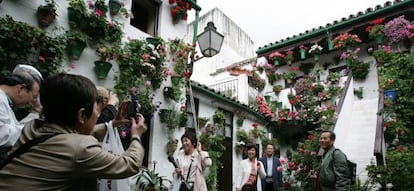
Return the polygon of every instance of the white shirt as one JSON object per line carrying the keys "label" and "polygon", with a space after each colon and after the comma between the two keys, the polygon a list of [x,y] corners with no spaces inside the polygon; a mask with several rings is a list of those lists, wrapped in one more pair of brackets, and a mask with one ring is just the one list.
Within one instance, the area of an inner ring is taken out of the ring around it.
{"label": "white shirt", "polygon": [[267,176],[272,176],[273,162],[273,156],[271,157],[267,157]]}
{"label": "white shirt", "polygon": [[0,89],[0,147],[7,146],[13,146],[20,136],[21,135],[21,131],[23,127],[23,124],[18,121],[11,107],[10,108],[8,97],[3,90]]}

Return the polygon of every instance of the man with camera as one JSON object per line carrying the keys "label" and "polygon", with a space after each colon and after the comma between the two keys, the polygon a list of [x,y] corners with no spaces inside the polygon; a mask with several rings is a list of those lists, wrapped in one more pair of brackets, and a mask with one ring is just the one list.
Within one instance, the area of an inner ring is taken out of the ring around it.
{"label": "man with camera", "polygon": [[[11,190],[15,191],[24,190],[97,190],[97,179],[119,179],[129,177],[139,172],[144,156],[144,149],[140,142],[140,137],[147,129],[142,115],[138,114],[138,118],[130,118],[131,132],[131,142],[127,150],[121,155],[115,155],[103,149],[98,141],[101,137],[94,137],[102,134],[93,131],[105,129],[104,124],[95,126],[98,115],[97,106],[97,94],[95,85],[88,79],[82,76],[69,74],[57,74],[46,79],[40,93],[44,116],[44,121],[36,120],[26,125],[17,143],[13,146],[11,155],[24,147],[30,147],[7,162],[0,170],[0,190]],[[122,103],[115,120],[126,118],[127,102]],[[34,139],[35,144],[27,146],[28,141],[33,143]]]}

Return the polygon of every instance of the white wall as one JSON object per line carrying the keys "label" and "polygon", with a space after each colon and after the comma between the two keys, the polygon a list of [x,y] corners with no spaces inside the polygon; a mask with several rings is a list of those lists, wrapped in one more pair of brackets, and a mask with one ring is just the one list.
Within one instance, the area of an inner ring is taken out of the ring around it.
{"label": "white wall", "polygon": [[[250,37],[220,10],[216,8],[201,16],[198,25],[197,34],[201,34],[206,26],[208,22],[212,21],[217,29],[217,32],[224,35],[224,40],[219,54],[210,58],[202,58],[194,64],[193,76],[190,78],[193,80],[206,85],[214,84],[216,80],[221,80],[216,78],[211,77],[210,74],[221,68],[228,66],[232,64],[255,56],[254,45]],[[188,32],[186,38],[187,42],[192,43],[194,28],[193,22],[188,25]],[[201,53],[199,53],[200,57]]]}
{"label": "white wall", "polygon": [[[171,176],[174,169],[172,165],[168,162],[165,150],[165,146],[168,140],[166,134],[165,124],[160,124],[158,113],[154,113],[154,117],[151,122],[152,126],[148,130],[151,134],[148,153],[149,157],[149,161],[156,160],[160,165],[156,165],[156,171],[161,175],[171,179]],[[114,78],[118,71],[118,65],[113,61],[113,67],[106,80],[98,80],[93,71],[93,61],[97,59],[94,48],[86,48],[82,54],[80,59],[76,61],[65,60],[63,64],[63,70],[69,73],[84,75],[89,78],[97,84],[111,89],[114,85]],[[20,0],[5,0],[0,5],[0,16],[10,15],[16,20],[26,22],[34,26],[37,26],[37,22],[35,14],[38,6],[45,2],[42,0],[32,0],[28,1]],[[159,34],[165,40],[177,38],[183,39],[186,33],[187,25],[185,21],[182,21],[175,25],[172,23],[172,19],[170,13],[170,6],[167,0],[162,0],[162,4],[160,8]],[[55,0],[57,5],[57,13],[58,15],[55,22],[45,30],[49,31],[56,26],[63,27],[68,30],[67,8],[68,6],[68,1],[64,0]],[[137,29],[129,24],[129,19],[123,18],[118,18],[124,25],[123,29],[124,35],[123,41],[125,42],[127,38],[138,39],[143,39],[149,36],[149,35]],[[161,88],[154,92],[156,95],[154,101],[162,101],[163,103],[162,107],[169,108],[173,106],[164,100],[162,92],[163,85]],[[127,10],[131,10],[131,0],[124,0],[125,6]],[[174,133],[179,138],[182,134],[181,130]],[[72,62],[75,66],[75,67],[71,69]]]}

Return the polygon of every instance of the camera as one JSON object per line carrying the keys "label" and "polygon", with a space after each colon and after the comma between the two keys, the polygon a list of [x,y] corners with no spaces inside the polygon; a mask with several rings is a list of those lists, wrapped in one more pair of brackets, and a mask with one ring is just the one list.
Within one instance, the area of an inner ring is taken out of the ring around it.
{"label": "camera", "polygon": [[131,101],[127,103],[127,117],[129,118],[134,117],[132,118],[136,119],[138,118],[138,114],[141,108],[140,102],[139,102],[136,91],[131,91],[130,97]]}

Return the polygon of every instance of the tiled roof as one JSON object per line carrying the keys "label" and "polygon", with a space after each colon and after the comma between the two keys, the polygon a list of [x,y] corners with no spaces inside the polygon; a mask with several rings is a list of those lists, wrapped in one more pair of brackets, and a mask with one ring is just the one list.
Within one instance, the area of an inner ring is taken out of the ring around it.
{"label": "tiled roof", "polygon": [[208,87],[208,86],[200,84],[200,83],[193,81],[191,81],[191,85],[193,89],[200,92],[200,93],[208,95],[218,99],[230,105],[246,111],[252,114],[258,118],[262,120],[263,119],[263,115],[260,114],[257,109],[253,107],[243,103],[239,101],[234,98],[231,98],[227,96],[220,92]]}
{"label": "tiled roof", "polygon": [[232,64],[223,68],[220,68],[218,69],[214,72],[209,75],[212,76],[216,76],[216,75],[226,71],[229,68],[236,66],[241,66],[239,67],[247,65],[254,64],[257,62],[257,57],[251,57],[253,58],[249,58]]}
{"label": "tiled roof", "polygon": [[303,33],[282,39],[273,43],[258,48],[256,52],[259,56],[276,49],[296,44],[319,36],[326,35],[328,31],[333,31],[338,30],[366,21],[368,22],[372,20],[385,14],[399,10],[404,9],[408,9],[414,5],[414,0],[396,0],[393,2],[388,1],[382,6],[378,5],[374,8],[369,8],[364,11],[366,12],[361,11],[354,15],[354,14],[349,15],[348,18],[344,17],[340,20],[336,20],[331,23],[329,23],[324,26],[320,26],[311,30],[307,30]]}

